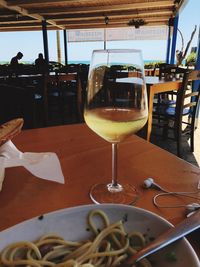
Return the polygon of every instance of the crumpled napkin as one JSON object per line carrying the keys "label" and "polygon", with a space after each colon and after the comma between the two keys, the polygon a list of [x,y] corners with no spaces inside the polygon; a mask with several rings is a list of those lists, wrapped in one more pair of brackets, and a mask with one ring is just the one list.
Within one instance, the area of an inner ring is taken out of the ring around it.
{"label": "crumpled napkin", "polygon": [[[44,179],[64,184],[65,180],[62,172],[60,163],[58,158],[56,154],[51,152],[42,153],[38,153],[28,152],[23,153],[17,149],[15,145],[13,144],[11,140],[10,140],[3,144],[0,148],[0,168],[2,168],[2,174],[4,168],[10,167],[23,166],[30,172],[35,176]],[[0,184],[0,191],[1,189],[1,182]],[[3,178],[3,173],[2,176]]]}

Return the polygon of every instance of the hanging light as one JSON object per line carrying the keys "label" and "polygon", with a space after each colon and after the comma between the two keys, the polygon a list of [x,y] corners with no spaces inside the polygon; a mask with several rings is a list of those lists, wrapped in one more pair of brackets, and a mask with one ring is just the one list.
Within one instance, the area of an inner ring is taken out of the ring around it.
{"label": "hanging light", "polygon": [[140,19],[132,19],[127,23],[129,26],[133,26],[137,29],[141,26],[146,25],[144,24],[148,24],[144,21],[146,20]]}
{"label": "hanging light", "polygon": [[108,25],[109,21],[109,20],[108,16],[105,16],[104,19],[106,25]]}

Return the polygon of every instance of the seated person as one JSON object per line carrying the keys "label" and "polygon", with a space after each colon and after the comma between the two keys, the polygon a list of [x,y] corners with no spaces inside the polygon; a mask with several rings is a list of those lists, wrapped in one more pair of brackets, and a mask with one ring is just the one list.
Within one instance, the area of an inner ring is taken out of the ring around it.
{"label": "seated person", "polygon": [[43,73],[47,71],[47,65],[46,61],[43,57],[43,55],[44,54],[40,53],[39,52],[38,57],[35,61],[35,64],[36,68],[38,71]]}
{"label": "seated person", "polygon": [[19,62],[18,62],[23,56],[24,55],[20,52],[18,52],[16,56],[11,59],[10,64],[11,66],[16,67],[18,66]]}
{"label": "seated person", "polygon": [[11,59],[10,64],[11,73],[18,74],[19,74],[20,70],[22,69],[22,65],[18,63],[20,62],[18,62],[23,56],[24,55],[20,52],[18,52],[16,56],[15,56]]}

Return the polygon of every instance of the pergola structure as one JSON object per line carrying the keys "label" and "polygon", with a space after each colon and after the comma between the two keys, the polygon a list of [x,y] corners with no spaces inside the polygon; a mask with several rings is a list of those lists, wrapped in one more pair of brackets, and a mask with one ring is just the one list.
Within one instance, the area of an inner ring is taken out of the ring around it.
{"label": "pergola structure", "polygon": [[77,29],[100,28],[105,27],[105,17],[109,17],[109,22],[108,27],[127,27],[130,20],[133,19],[137,20],[140,19],[144,20],[149,25],[168,25],[169,19],[173,19],[187,1],[183,0],[113,0],[100,0],[96,1],[92,0],[45,0],[41,1],[37,0],[0,0],[0,31],[10,31],[41,30],[41,21],[44,20],[47,22],[48,29],[54,30],[59,29]]}
{"label": "pergola structure", "polygon": [[66,30],[75,29],[87,29],[111,27],[109,28],[136,26],[134,27],[145,25],[150,26],[167,25],[169,28],[168,44],[166,61],[173,63],[175,56],[176,39],[179,13],[189,0],[97,0],[42,0],[0,0],[0,32],[19,31],[24,31],[43,30],[44,46],[44,51],[46,59],[48,59],[48,49],[47,30],[64,30],[64,40],[66,44]]}

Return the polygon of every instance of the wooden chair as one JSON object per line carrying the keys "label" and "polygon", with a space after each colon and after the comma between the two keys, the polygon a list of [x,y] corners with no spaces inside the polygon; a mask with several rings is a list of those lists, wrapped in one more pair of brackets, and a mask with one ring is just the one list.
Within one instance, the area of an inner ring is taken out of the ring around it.
{"label": "wooden chair", "polygon": [[[75,73],[75,75],[79,75],[79,64],[68,64],[57,70],[56,74],[61,77],[62,80],[60,80],[63,85],[64,85],[63,88],[67,88],[67,92],[66,93],[68,96],[69,97],[73,95],[74,96],[76,95],[77,87],[77,79],[72,79],[68,78],[70,77],[71,74],[71,78]],[[66,74],[66,76],[64,76],[62,75]],[[69,76],[67,76],[68,74]],[[65,78],[66,77],[66,80]],[[65,94],[65,91],[64,92]]]}
{"label": "wooden chair", "polygon": [[[69,122],[79,122],[83,121],[83,113],[82,108],[83,104],[82,97],[82,89],[80,81],[78,74],[72,73],[64,74],[51,75],[45,76],[44,81],[45,106],[44,111],[45,109],[46,124],[49,125],[56,121],[57,124],[59,118],[61,125]],[[73,85],[70,83],[73,82]]]}
{"label": "wooden chair", "polygon": [[166,79],[171,79],[175,77],[175,74],[177,66],[175,64],[171,64],[163,63],[161,64],[159,64],[159,79],[165,78]]}
{"label": "wooden chair", "polygon": [[163,79],[161,78],[168,80],[176,79],[179,78],[177,79],[183,78],[184,73],[188,71],[186,68],[179,67],[173,64],[164,64],[164,63],[159,65],[159,79]]}
{"label": "wooden chair", "polygon": [[44,75],[44,85],[43,83],[44,90],[43,88],[44,96],[44,111],[45,125],[47,126],[51,124],[54,119],[55,116],[57,120],[59,118],[63,123],[63,119],[62,100],[62,96],[61,91],[59,86],[58,81],[57,75]]}
{"label": "wooden chair", "polygon": [[84,121],[83,116],[83,108],[86,95],[86,90],[88,78],[89,66],[88,64],[83,64],[79,63],[81,64],[69,64],[65,66],[61,69],[58,71],[61,73],[65,73],[68,75],[75,75],[76,78],[71,80],[67,79],[64,83],[64,89],[63,93],[68,96],[69,99],[71,93],[71,100],[69,104],[71,103],[70,108],[73,113],[75,116],[75,120],[78,122],[82,122]]}
{"label": "wooden chair", "polygon": [[[187,69],[179,67],[173,64],[166,64],[164,63],[159,65],[159,79],[171,80],[176,79],[181,79],[186,71],[187,71]],[[162,103],[170,105],[170,104],[174,104],[174,101],[173,101],[175,94],[176,96],[176,91],[170,91],[169,89],[169,92],[161,93],[158,96],[158,100],[159,104]]]}
{"label": "wooden chair", "polygon": [[199,101],[200,93],[200,84],[199,82],[198,89],[194,91],[194,82],[198,81],[200,82],[200,70],[194,70],[189,72],[189,71],[185,73],[183,79],[182,88],[177,91],[177,97],[176,101],[174,105],[163,105],[157,106],[154,112],[154,115],[158,115],[159,121],[159,125],[161,122],[163,129],[163,138],[169,138],[169,130],[173,130],[174,135],[173,138],[177,143],[177,155],[181,158],[181,145],[182,135],[189,134],[191,146],[191,151],[194,152],[194,136],[197,107]]}
{"label": "wooden chair", "polygon": [[145,71],[145,76],[156,76],[155,73],[156,69],[155,68],[147,69],[147,68],[143,71]]}
{"label": "wooden chair", "polygon": [[9,84],[1,84],[0,87],[0,123],[3,123],[12,119],[20,117],[24,119],[24,128],[35,128],[40,126],[39,124],[38,126],[39,120],[39,116],[40,116],[39,112],[41,107],[42,107],[42,96],[37,95],[37,97],[35,97],[35,93],[33,88],[25,87],[14,86]]}
{"label": "wooden chair", "polygon": [[69,74],[59,75],[57,76],[58,80],[58,84],[60,88],[62,96],[63,106],[66,109],[68,109],[68,113],[71,117],[75,117],[76,122],[82,122],[83,120],[83,107],[85,92],[83,89],[79,73],[67,73]]}
{"label": "wooden chair", "polygon": [[65,65],[58,69],[56,71],[57,74],[61,73],[65,74],[64,73],[68,74],[66,73],[75,73],[79,72],[79,64],[68,64],[66,65]]}
{"label": "wooden chair", "polygon": [[89,66],[88,64],[81,64],[80,62],[79,67],[79,71],[78,73],[80,78],[82,89],[85,93],[86,89],[88,80]]}

